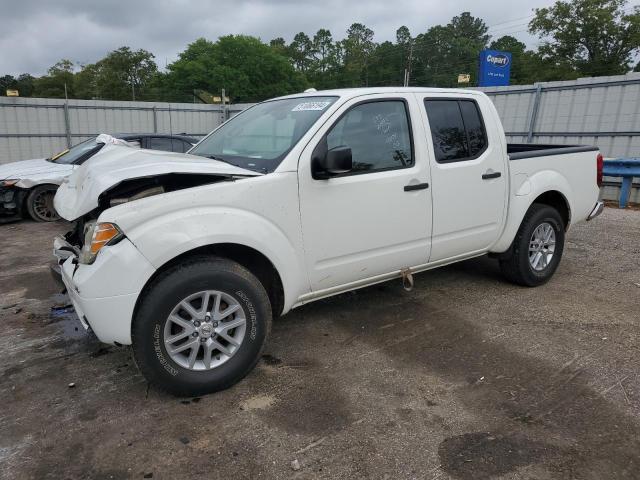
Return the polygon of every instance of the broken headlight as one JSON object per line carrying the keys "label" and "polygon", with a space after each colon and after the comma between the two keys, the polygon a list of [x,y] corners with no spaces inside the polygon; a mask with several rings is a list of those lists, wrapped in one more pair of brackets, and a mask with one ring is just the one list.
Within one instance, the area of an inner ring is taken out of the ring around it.
{"label": "broken headlight", "polygon": [[106,222],[97,223],[95,222],[86,223],[84,234],[85,234],[83,247],[79,257],[79,263],[84,264],[92,264],[100,250],[105,246],[112,245],[118,243],[124,236],[120,229],[115,224]]}

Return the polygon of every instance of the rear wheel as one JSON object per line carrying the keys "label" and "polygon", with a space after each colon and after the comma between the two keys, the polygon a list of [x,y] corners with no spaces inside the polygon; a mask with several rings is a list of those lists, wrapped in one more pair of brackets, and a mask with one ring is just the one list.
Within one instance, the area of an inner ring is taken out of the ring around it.
{"label": "rear wheel", "polygon": [[525,216],[511,247],[511,252],[509,256],[500,260],[501,271],[508,280],[521,285],[533,287],[546,283],[553,275],[559,264],[563,252],[565,227],[561,215],[552,207],[542,204],[533,204]]}
{"label": "rear wheel", "polygon": [[272,313],[267,293],[255,276],[243,266],[226,259],[210,256],[192,258],[160,275],[146,292],[134,320],[132,331],[134,357],[141,371],[150,383],[171,393],[182,396],[195,396],[228,388],[248,374],[258,361],[270,328]]}
{"label": "rear wheel", "polygon": [[57,188],[56,186],[48,185],[41,185],[33,188],[29,193],[26,199],[26,205],[27,211],[32,219],[41,222],[50,222],[58,220],[60,218],[54,208],[53,201]]}

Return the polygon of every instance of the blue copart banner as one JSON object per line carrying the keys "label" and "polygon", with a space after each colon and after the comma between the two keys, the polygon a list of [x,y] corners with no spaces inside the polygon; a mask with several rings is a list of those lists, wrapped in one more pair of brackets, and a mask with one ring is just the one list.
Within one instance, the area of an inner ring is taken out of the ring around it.
{"label": "blue copart banner", "polygon": [[483,50],[480,54],[479,79],[478,86],[507,86],[510,82],[510,72],[512,60],[511,53],[493,50]]}

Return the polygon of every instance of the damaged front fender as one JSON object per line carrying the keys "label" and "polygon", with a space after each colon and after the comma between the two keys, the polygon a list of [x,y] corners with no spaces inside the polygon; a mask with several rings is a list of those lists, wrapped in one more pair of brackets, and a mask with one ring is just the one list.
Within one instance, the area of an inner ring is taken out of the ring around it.
{"label": "damaged front fender", "polygon": [[246,177],[260,176],[260,173],[244,169],[219,161],[191,155],[147,150],[133,150],[126,147],[111,145],[105,147],[99,156],[94,157],[78,168],[61,185],[54,200],[54,205],[59,215],[66,220],[73,221],[97,209],[101,211],[114,206],[150,196],[220,181]]}

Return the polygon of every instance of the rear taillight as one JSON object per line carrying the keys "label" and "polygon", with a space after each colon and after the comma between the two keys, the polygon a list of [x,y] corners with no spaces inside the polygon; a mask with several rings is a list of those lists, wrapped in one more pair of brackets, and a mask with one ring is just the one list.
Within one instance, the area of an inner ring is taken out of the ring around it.
{"label": "rear taillight", "polygon": [[603,175],[603,166],[604,160],[602,154],[598,154],[597,159],[597,183],[598,187],[602,187]]}

